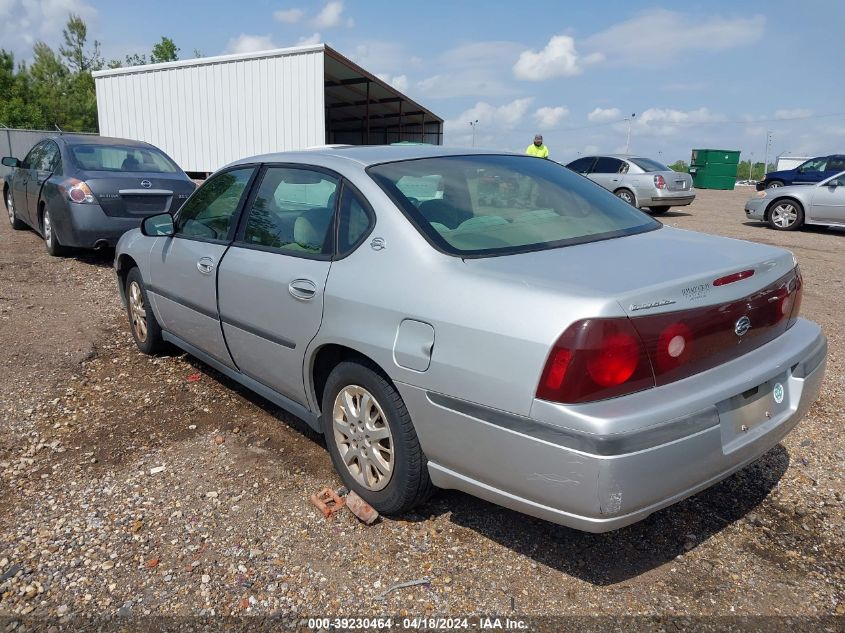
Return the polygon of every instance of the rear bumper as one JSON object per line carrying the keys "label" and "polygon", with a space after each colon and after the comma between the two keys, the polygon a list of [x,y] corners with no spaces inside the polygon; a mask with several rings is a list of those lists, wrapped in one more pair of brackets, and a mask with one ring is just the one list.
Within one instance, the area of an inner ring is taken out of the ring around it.
{"label": "rear bumper", "polygon": [[[438,487],[459,489],[511,509],[584,531],[603,532],[624,527],[703,489],[751,463],[776,445],[800,421],[817,397],[825,371],[827,343],[818,326],[802,319],[785,334],[772,342],[718,368],[663,387],[589,405],[565,406],[537,400],[528,418],[433,394],[401,383],[399,387],[429,461],[431,478]],[[769,417],[768,404],[775,384],[785,387],[785,402]]]}
{"label": "rear bumper", "polygon": [[644,206],[686,206],[692,203],[695,198],[695,194],[690,194],[678,195],[674,192],[669,192],[665,195],[660,195],[652,197],[643,201]]}
{"label": "rear bumper", "polygon": [[84,248],[93,248],[97,246],[103,246],[114,247],[122,235],[129,230],[139,227],[143,217],[139,216],[131,217],[114,217],[106,215],[100,206],[96,204],[80,204],[68,203],[66,210],[56,211],[51,210],[51,219],[59,241],[64,246]]}

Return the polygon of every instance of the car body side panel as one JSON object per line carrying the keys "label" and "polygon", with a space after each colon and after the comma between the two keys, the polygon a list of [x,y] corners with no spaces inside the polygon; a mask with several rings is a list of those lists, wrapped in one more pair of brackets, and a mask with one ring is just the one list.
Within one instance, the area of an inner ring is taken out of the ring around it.
{"label": "car body side panel", "polygon": [[805,214],[810,220],[824,223],[829,222],[840,224],[845,222],[845,186],[830,187],[823,185],[812,188],[810,195],[811,203],[805,210]]}

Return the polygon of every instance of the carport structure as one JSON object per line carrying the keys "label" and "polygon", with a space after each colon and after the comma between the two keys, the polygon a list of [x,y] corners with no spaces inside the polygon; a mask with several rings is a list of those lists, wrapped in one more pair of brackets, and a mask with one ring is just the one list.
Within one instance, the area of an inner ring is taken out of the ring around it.
{"label": "carport structure", "polygon": [[229,55],[98,71],[94,73],[101,135],[146,141],[163,149],[188,173],[209,173],[228,163],[249,156],[333,144],[367,145],[406,142],[443,143],[443,119],[330,47],[322,44]]}

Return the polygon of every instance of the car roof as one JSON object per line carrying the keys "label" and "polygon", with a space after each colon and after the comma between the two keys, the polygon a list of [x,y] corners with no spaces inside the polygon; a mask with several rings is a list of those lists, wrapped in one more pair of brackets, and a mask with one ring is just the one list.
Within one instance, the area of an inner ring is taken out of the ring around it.
{"label": "car roof", "polygon": [[272,153],[244,158],[229,164],[234,165],[261,162],[309,162],[314,159],[327,157],[344,160],[367,166],[388,162],[438,157],[476,155],[523,155],[515,152],[469,148],[447,147],[423,144],[397,145],[326,147],[297,151]]}
{"label": "car roof", "polygon": [[73,134],[64,133],[49,137],[53,140],[61,141],[66,145],[116,145],[146,147],[154,147],[146,142],[137,140],[112,137],[108,137],[91,134]]}

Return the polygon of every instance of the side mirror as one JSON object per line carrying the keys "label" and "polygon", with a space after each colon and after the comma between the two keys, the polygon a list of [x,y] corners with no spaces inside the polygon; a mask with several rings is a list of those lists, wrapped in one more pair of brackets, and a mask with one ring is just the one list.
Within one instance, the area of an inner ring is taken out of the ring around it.
{"label": "side mirror", "polygon": [[19,159],[12,157],[2,157],[2,165],[9,167],[15,168],[20,167],[20,163]]}
{"label": "side mirror", "polygon": [[827,182],[826,185],[828,187],[835,188],[843,185],[842,181],[838,179],[834,179],[832,180]]}
{"label": "side mirror", "polygon": [[141,231],[143,235],[155,237],[162,236],[173,236],[175,229],[173,222],[173,218],[169,213],[164,213],[145,218],[141,225]]}

